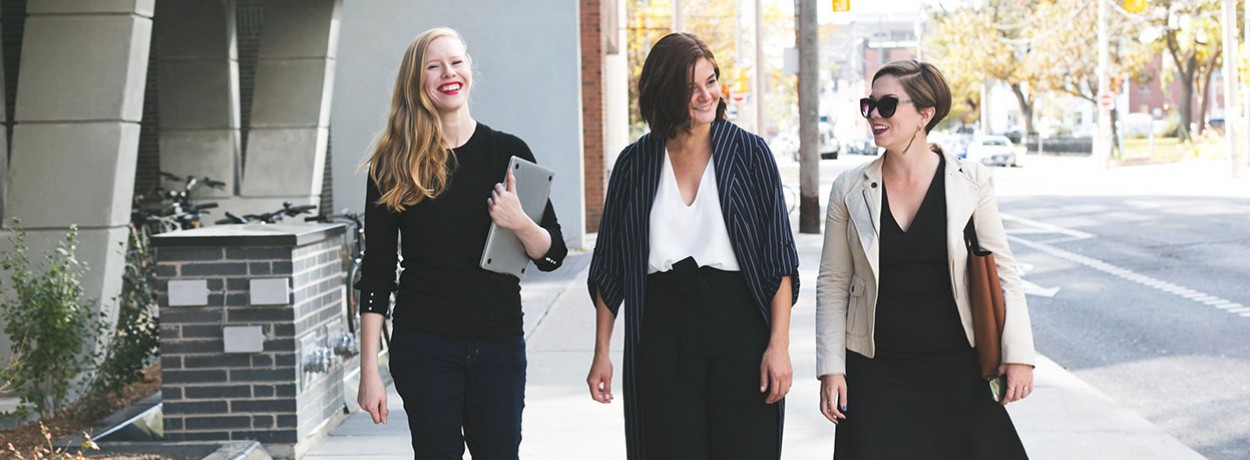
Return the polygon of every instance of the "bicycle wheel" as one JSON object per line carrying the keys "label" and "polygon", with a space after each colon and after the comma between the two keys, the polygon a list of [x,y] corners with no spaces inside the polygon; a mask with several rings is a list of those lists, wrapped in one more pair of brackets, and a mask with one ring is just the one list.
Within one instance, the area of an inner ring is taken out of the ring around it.
{"label": "bicycle wheel", "polygon": [[348,332],[356,335],[359,329],[360,311],[359,311],[361,292],[354,287],[362,276],[359,263],[353,262],[348,272],[347,279],[347,288],[348,292],[345,313]]}
{"label": "bicycle wheel", "polygon": [[787,206],[787,213],[792,214],[799,200],[798,191],[793,186],[787,185],[783,185],[784,196]]}
{"label": "bicycle wheel", "polygon": [[380,351],[389,351],[389,346],[392,333],[392,322],[390,318],[387,318],[383,320],[380,337],[381,337]]}

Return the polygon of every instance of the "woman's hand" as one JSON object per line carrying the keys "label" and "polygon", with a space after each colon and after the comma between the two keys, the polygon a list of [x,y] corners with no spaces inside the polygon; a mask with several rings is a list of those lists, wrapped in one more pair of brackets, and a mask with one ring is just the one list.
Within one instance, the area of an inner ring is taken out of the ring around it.
{"label": "woman's hand", "polygon": [[846,419],[847,403],[847,387],[845,376],[840,374],[821,375],[820,406],[820,411],[828,420],[837,425],[840,420]]}
{"label": "woman's hand", "polygon": [[610,357],[605,354],[596,353],[587,377],[587,382],[592,399],[603,404],[607,404],[611,402],[614,397],[611,390],[613,371],[613,367]]}
{"label": "woman's hand", "polygon": [[1000,365],[999,372],[1007,376],[1007,385],[1006,392],[1002,400],[1002,405],[1006,405],[1012,402],[1022,400],[1031,395],[1033,388],[1033,366],[1022,364],[1017,364],[1012,363]]}
{"label": "woman's hand", "polygon": [[779,401],[787,395],[792,384],[792,368],[788,348],[770,346],[764,352],[760,368],[760,393],[766,394],[766,404],[773,404]]}
{"label": "woman's hand", "polygon": [[386,424],[388,415],[386,389],[381,380],[379,372],[375,370],[371,373],[363,369],[360,373],[360,383],[358,393],[358,403],[362,409],[369,413],[372,419],[375,424]]}
{"label": "woman's hand", "polygon": [[489,214],[493,222],[503,228],[517,232],[537,225],[524,212],[516,193],[516,181],[510,168],[506,174],[506,184],[496,184],[488,201]]}

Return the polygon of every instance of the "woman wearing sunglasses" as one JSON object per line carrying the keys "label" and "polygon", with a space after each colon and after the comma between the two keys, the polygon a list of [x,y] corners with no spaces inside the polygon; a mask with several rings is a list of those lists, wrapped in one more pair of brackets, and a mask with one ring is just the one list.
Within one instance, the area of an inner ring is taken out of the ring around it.
{"label": "woman wearing sunglasses", "polygon": [[[1031,394],[1034,353],[1029,318],[1021,285],[998,211],[989,170],[976,162],[964,162],[927,143],[927,134],[948,114],[951,101],[950,91],[940,71],[931,64],[910,60],[889,63],[874,75],[871,95],[861,100],[861,112],[871,126],[876,144],[887,151],[880,159],[842,173],[834,183],[829,201],[822,258],[817,285],[817,358],[821,387],[821,413],[837,426],[835,459],[1014,459],[1028,458],[1004,406]],[[1000,405],[978,371],[966,277],[967,255],[963,229],[972,219],[982,247],[995,253],[1007,310],[1002,340],[1003,362],[999,369],[1007,378],[1007,387]]]}

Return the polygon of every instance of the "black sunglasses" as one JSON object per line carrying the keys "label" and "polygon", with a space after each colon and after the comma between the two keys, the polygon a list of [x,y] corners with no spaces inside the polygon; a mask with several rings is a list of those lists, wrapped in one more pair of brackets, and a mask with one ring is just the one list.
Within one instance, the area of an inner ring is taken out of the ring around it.
{"label": "black sunglasses", "polygon": [[884,96],[879,100],[875,100],[867,97],[860,99],[860,105],[861,113],[864,118],[868,118],[874,107],[877,111],[882,118],[889,118],[895,114],[899,103],[911,103],[912,99],[900,99],[894,96]]}

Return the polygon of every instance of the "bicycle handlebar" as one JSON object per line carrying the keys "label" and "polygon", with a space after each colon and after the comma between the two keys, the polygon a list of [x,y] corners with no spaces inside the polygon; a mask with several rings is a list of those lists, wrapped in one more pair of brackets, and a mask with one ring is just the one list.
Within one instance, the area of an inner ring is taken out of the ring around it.
{"label": "bicycle handlebar", "polygon": [[317,208],[317,205],[301,205],[299,206],[291,206],[286,208],[283,212],[289,216],[294,216],[305,213]]}

